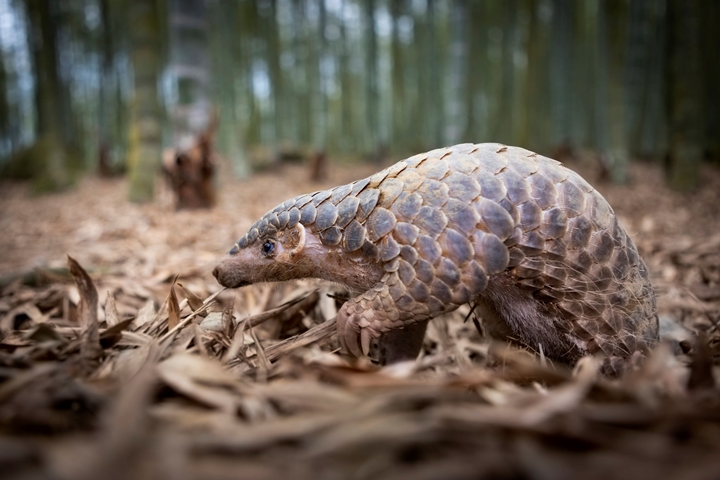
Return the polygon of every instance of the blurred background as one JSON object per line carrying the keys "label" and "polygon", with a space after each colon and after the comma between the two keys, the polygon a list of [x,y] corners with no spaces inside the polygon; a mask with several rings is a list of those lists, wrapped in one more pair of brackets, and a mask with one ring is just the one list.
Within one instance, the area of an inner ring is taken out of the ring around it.
{"label": "blurred background", "polygon": [[715,0],[201,0],[0,0],[0,172],[3,178],[31,178],[35,191],[53,191],[72,185],[83,173],[128,174],[131,200],[142,201],[153,198],[153,185],[165,149],[166,165],[181,165],[180,153],[206,147],[241,178],[260,165],[270,165],[282,158],[359,159],[378,162],[460,142],[503,142],[561,158],[592,151],[607,178],[618,183],[627,181],[630,158],[662,162],[670,186],[685,191],[697,187],[701,161],[720,162],[719,65],[720,3]]}

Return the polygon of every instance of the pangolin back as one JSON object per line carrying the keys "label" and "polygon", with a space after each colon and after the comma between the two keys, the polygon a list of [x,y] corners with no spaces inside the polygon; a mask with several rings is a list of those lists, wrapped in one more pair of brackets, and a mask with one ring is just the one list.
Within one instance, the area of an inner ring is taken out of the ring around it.
{"label": "pangolin back", "polygon": [[[616,215],[601,194],[577,174],[556,161],[524,149],[496,144],[464,144],[415,155],[363,180],[290,199],[267,213],[238,242],[231,254],[300,223],[331,249],[360,253],[365,260],[382,266],[382,279],[368,277],[367,291],[346,303],[342,311],[341,336],[356,335],[366,328],[373,337],[420,322],[474,301],[495,312],[502,326],[489,329],[532,348],[542,347],[547,356],[572,362],[586,353],[625,359],[657,342],[658,335],[655,297],[645,265],[631,239],[619,224]],[[515,307],[515,297],[530,307]]]}

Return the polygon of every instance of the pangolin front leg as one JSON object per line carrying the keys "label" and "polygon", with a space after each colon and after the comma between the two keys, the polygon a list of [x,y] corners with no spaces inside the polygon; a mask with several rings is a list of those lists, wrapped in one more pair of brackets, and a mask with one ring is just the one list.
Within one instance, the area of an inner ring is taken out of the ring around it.
{"label": "pangolin front leg", "polygon": [[408,292],[396,272],[385,274],[380,282],[371,289],[345,303],[338,313],[338,334],[341,345],[352,355],[358,357],[369,354],[372,339],[380,339],[381,363],[386,363],[415,358],[422,345],[422,340],[428,320],[442,313],[443,309],[434,312],[429,306],[418,303]]}

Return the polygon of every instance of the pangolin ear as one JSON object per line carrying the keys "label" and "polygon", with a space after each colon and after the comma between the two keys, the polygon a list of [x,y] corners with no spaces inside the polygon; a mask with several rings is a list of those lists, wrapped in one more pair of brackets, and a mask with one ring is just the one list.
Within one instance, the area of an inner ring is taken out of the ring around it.
{"label": "pangolin ear", "polygon": [[289,254],[290,258],[302,252],[304,248],[306,239],[306,234],[304,226],[299,223],[293,227],[285,230],[284,234],[280,239],[284,248]]}

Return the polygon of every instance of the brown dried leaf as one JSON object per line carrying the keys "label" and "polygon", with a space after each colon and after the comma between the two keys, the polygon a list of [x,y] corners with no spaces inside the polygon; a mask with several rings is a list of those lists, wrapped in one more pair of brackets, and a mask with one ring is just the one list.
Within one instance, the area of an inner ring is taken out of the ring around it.
{"label": "brown dried leaf", "polygon": [[122,333],[131,326],[133,319],[128,319],[121,322],[117,323],[110,327],[100,332],[99,338],[103,348],[109,348],[119,342],[122,337]]}
{"label": "brown dried leaf", "polygon": [[319,300],[319,294],[315,288],[275,308],[247,318],[243,321],[247,323],[248,327],[256,327],[269,320],[276,318],[282,322],[302,311],[308,311],[312,309]]}
{"label": "brown dried leaf", "polygon": [[264,383],[267,379],[267,374],[271,367],[271,363],[266,354],[265,350],[263,346],[258,339],[254,328],[250,325],[249,331],[250,335],[253,339],[257,358],[258,358],[258,381]]}
{"label": "brown dried leaf", "polygon": [[203,306],[203,302],[201,298],[200,298],[191,291],[185,288],[183,284],[178,282],[177,285],[182,289],[185,296],[188,301],[188,303],[193,311],[195,311],[199,309]]}
{"label": "brown dried leaf", "polygon": [[225,331],[224,318],[223,312],[210,312],[200,324],[200,326],[205,330],[217,332],[221,332]]}
{"label": "brown dried leaf", "polygon": [[111,408],[105,413],[103,432],[88,445],[82,461],[69,461],[65,458],[56,464],[58,477],[85,480],[100,478],[118,479],[131,477],[136,474],[138,460],[147,449],[152,447],[147,434],[148,423],[147,407],[152,397],[157,381],[155,368],[160,352],[155,343],[142,351],[133,352],[136,359],[142,366],[130,377]]}
{"label": "brown dried leaf", "polygon": [[225,337],[229,339],[233,337],[236,326],[233,319],[234,307],[231,305],[222,310],[222,318],[223,332]]}
{"label": "brown dried leaf", "polygon": [[[173,328],[167,330],[169,331],[163,335],[160,339],[160,343],[166,342],[170,338],[174,336],[177,332],[184,328],[200,314],[200,313],[205,310],[201,309],[195,311],[186,317],[177,325]],[[213,303],[215,299],[222,291],[220,291],[207,298],[204,302],[203,308],[207,308]]]}
{"label": "brown dried leaf", "polygon": [[203,332],[199,324],[193,324],[192,329],[194,340],[194,344],[200,354],[205,357],[209,357],[209,353],[204,341]]}
{"label": "brown dried leaf", "polygon": [[69,270],[75,281],[81,298],[80,307],[80,314],[81,324],[83,331],[84,342],[81,348],[84,356],[87,358],[97,358],[102,355],[102,349],[99,339],[98,304],[98,295],[97,290],[92,280],[87,273],[72,257],[68,256],[67,259]]}
{"label": "brown dried leaf", "polygon": [[111,327],[118,323],[119,319],[118,314],[116,302],[114,296],[108,291],[106,301],[104,306],[105,316],[105,320],[108,326]]}
{"label": "brown dried leaf", "polygon": [[180,310],[178,300],[174,289],[174,285],[171,284],[169,293],[167,301],[168,319],[168,328],[171,329],[175,328],[179,324],[179,320]]}
{"label": "brown dried leaf", "polygon": [[239,385],[238,381],[214,359],[190,354],[177,354],[172,356],[158,365],[158,372],[161,379],[169,386],[178,392],[200,403],[220,410],[226,413],[234,415],[238,402],[234,391]]}
{"label": "brown dried leaf", "polygon": [[65,343],[66,339],[59,334],[57,330],[53,325],[47,323],[43,323],[38,325],[25,335],[26,338],[39,343],[50,341],[55,342]]}
{"label": "brown dried leaf", "polygon": [[[268,347],[264,350],[267,360],[271,362],[296,350],[328,338],[336,332],[336,317],[321,324],[316,326],[304,333],[284,340]],[[249,355],[248,358],[252,358],[256,355]],[[237,360],[230,364],[238,364]]]}
{"label": "brown dried leaf", "polygon": [[137,315],[133,323],[133,327],[135,330],[139,330],[143,328],[147,325],[156,317],[157,313],[155,308],[155,304],[153,300],[149,300],[137,313]]}
{"label": "brown dried leaf", "polygon": [[[11,379],[0,384],[0,424],[4,427],[27,433],[32,431],[45,432],[57,432],[84,429],[94,426],[96,422],[95,414],[100,404],[100,397],[83,383],[70,376],[68,368],[59,362],[39,363],[28,370],[22,371]],[[62,408],[68,404],[75,408]]]}

